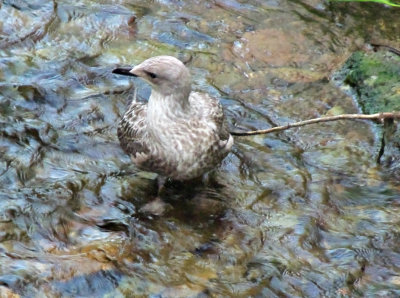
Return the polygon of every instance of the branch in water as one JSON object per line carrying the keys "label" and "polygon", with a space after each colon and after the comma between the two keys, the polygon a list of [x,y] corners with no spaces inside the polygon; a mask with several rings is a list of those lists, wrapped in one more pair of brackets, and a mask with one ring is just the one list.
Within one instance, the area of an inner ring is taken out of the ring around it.
{"label": "branch in water", "polygon": [[327,122],[341,120],[372,120],[395,119],[400,119],[400,112],[381,112],[383,113],[369,114],[346,114],[317,118],[302,121],[289,124],[282,126],[273,127],[268,129],[251,131],[243,132],[229,132],[235,136],[244,136],[264,134],[272,133],[273,132],[277,132],[296,127],[304,126],[306,125],[323,122]]}

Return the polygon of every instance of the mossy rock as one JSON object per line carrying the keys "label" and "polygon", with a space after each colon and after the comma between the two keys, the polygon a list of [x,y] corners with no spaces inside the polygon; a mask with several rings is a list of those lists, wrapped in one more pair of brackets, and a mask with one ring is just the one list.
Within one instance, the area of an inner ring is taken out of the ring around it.
{"label": "mossy rock", "polygon": [[[400,56],[394,54],[387,51],[381,51],[369,53],[356,52],[348,59],[341,70],[335,76],[354,91],[355,98],[363,113],[370,114],[382,112],[387,112],[400,111]],[[381,127],[379,139],[383,140],[377,146],[377,161],[400,174],[400,136],[399,123],[388,120]]]}
{"label": "mossy rock", "polygon": [[368,53],[358,52],[354,53],[344,65],[344,83],[352,87],[357,94],[357,99],[363,112],[368,114],[382,112],[400,111],[400,57],[389,52],[380,51],[375,53]]}

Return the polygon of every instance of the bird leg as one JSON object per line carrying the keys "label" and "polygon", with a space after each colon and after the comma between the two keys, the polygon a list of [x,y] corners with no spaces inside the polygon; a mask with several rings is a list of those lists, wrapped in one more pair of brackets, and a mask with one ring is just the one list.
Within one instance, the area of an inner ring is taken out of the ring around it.
{"label": "bird leg", "polygon": [[157,176],[157,194],[156,198],[142,206],[139,210],[142,213],[144,213],[149,215],[160,216],[164,214],[170,206],[169,204],[164,202],[161,198],[161,193],[164,191],[167,178],[162,176]]}
{"label": "bird leg", "polygon": [[165,188],[165,184],[167,180],[167,177],[162,176],[158,175],[157,178],[157,197],[159,197],[162,192]]}

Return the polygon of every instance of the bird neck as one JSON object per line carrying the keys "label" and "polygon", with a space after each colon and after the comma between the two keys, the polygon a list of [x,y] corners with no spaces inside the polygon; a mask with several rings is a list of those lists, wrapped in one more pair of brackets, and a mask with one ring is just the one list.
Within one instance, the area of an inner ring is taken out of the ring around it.
{"label": "bird neck", "polygon": [[166,114],[172,117],[178,117],[182,114],[186,113],[189,107],[189,102],[188,100],[189,94],[183,93],[175,93],[167,95],[162,94],[154,90],[153,89],[148,102],[148,115],[152,118],[156,118],[160,115],[164,116]]}
{"label": "bird neck", "polygon": [[147,113],[147,120],[148,126],[150,131],[152,131],[153,136],[157,137],[164,133],[168,133],[165,128],[170,126],[174,123],[179,122],[186,119],[190,116],[190,106],[188,98],[190,94],[180,93],[176,93],[168,95],[161,94],[155,90],[152,90],[152,92],[148,102]]}

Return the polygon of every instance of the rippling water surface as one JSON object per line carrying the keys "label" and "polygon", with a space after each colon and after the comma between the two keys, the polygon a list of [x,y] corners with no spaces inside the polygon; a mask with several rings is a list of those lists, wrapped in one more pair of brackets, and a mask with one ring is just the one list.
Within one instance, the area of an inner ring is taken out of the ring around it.
{"label": "rippling water surface", "polygon": [[135,83],[140,97],[149,96],[149,88],[144,83],[110,74],[115,65],[134,65],[149,57],[162,54],[174,55],[187,62],[195,80],[192,88],[218,96],[223,104],[232,129],[259,129],[338,112],[358,112],[354,99],[330,78],[354,50],[367,49],[370,42],[399,46],[399,10],[376,4],[329,3],[325,1],[230,1],[9,1],[0,3],[0,294],[27,297],[125,297],[140,296],[163,297],[196,297],[367,296],[394,297],[400,295],[400,226],[399,221],[400,191],[397,172],[376,163],[380,142],[376,124],[339,122],[305,127],[276,134],[236,138],[233,151],[204,185],[168,186],[163,198],[170,206],[163,216],[146,216],[138,210],[155,197],[157,187],[154,175],[137,171],[120,148],[116,136],[116,126],[128,103]]}

